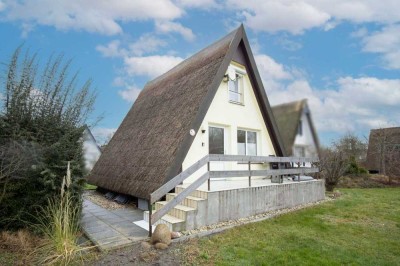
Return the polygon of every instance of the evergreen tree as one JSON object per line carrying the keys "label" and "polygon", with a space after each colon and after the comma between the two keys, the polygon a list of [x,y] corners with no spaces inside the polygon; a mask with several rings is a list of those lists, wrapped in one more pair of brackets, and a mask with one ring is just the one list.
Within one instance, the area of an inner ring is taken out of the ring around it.
{"label": "evergreen tree", "polygon": [[[28,49],[22,57],[22,47],[18,47],[13,54],[6,70],[0,90],[3,102],[0,117],[0,174],[0,218],[0,227],[11,227],[16,228],[24,226],[26,221],[32,221],[37,207],[46,204],[48,198],[58,194],[67,166],[67,162],[71,161],[72,174],[74,179],[72,191],[79,196],[84,182],[83,178],[84,173],[81,137],[84,129],[84,125],[93,109],[93,105],[96,97],[91,88],[91,79],[79,86],[78,73],[70,75],[71,61],[65,61],[62,55],[50,57],[42,68],[36,54],[31,54]],[[16,164],[18,169],[13,171],[4,171],[15,168]]]}

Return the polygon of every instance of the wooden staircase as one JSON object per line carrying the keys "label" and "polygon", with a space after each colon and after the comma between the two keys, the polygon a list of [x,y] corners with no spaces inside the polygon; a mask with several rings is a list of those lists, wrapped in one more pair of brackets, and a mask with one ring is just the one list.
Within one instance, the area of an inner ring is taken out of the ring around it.
{"label": "wooden staircase", "polygon": [[[166,224],[171,231],[184,231],[194,229],[199,227],[205,225],[206,221],[203,217],[205,217],[207,208],[207,191],[194,190],[191,195],[186,197],[181,203],[173,208],[165,215],[161,219],[157,221],[154,225],[161,224]],[[157,201],[155,204],[155,211],[159,210],[168,202],[174,199],[178,194],[185,189],[181,186],[177,186],[175,190],[177,193],[170,193],[166,194],[166,201]],[[149,222],[149,211],[144,211],[144,221]]]}

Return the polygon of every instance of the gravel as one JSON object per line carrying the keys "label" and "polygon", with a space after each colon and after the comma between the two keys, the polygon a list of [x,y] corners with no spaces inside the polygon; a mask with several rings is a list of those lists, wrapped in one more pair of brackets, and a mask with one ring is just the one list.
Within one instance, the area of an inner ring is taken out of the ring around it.
{"label": "gravel", "polygon": [[83,197],[102,207],[106,209],[112,210],[119,209],[131,208],[135,209],[137,208],[135,204],[134,203],[130,203],[123,205],[116,202],[112,200],[105,198],[103,194],[98,192],[99,191],[91,190],[86,190],[83,195]]}

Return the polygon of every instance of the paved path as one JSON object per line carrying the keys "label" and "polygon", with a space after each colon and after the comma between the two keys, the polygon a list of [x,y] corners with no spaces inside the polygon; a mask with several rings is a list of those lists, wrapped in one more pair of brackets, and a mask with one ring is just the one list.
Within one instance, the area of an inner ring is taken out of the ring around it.
{"label": "paved path", "polygon": [[121,247],[129,245],[137,241],[147,238],[149,232],[133,223],[133,222],[143,220],[143,211],[136,209],[124,209],[108,210],[84,198],[82,214],[82,229],[90,240],[99,247],[100,250],[107,250]]}

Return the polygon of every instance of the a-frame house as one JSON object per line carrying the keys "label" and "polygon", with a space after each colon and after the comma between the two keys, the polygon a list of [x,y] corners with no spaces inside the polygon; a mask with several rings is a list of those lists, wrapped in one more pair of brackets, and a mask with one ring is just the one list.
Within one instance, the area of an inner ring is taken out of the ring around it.
{"label": "a-frame house", "polygon": [[303,100],[285,103],[271,107],[272,109],[285,150],[287,156],[304,157],[318,157],[319,153],[319,138],[313,122],[311,112],[306,99]]}
{"label": "a-frame house", "polygon": [[[153,193],[208,154],[226,154],[252,156],[284,156],[285,152],[273,116],[243,25],[226,36],[185,60],[164,74],[146,84],[120,126],[98,160],[89,177],[89,182],[105,189],[133,196],[153,203]],[[218,202],[207,205],[207,214],[198,215],[202,220],[187,217],[192,208],[200,206],[194,197],[178,201],[187,206],[177,207],[167,214],[174,215],[169,222],[177,224],[176,218],[192,222],[182,227],[170,225],[173,230],[187,229],[245,215],[250,215],[266,210],[246,208],[241,212],[237,210],[223,214],[217,214]],[[215,162],[207,167],[222,171],[232,169],[232,163]],[[256,163],[252,169],[270,169],[270,163]],[[199,177],[195,175],[182,181],[185,184],[193,182]],[[192,193],[199,202],[204,194]],[[158,209],[167,202],[157,202],[154,208]],[[247,163],[239,166],[247,170]],[[176,195],[168,194],[167,200]],[[260,201],[258,205],[268,206]],[[209,193],[208,200],[213,197]]]}

